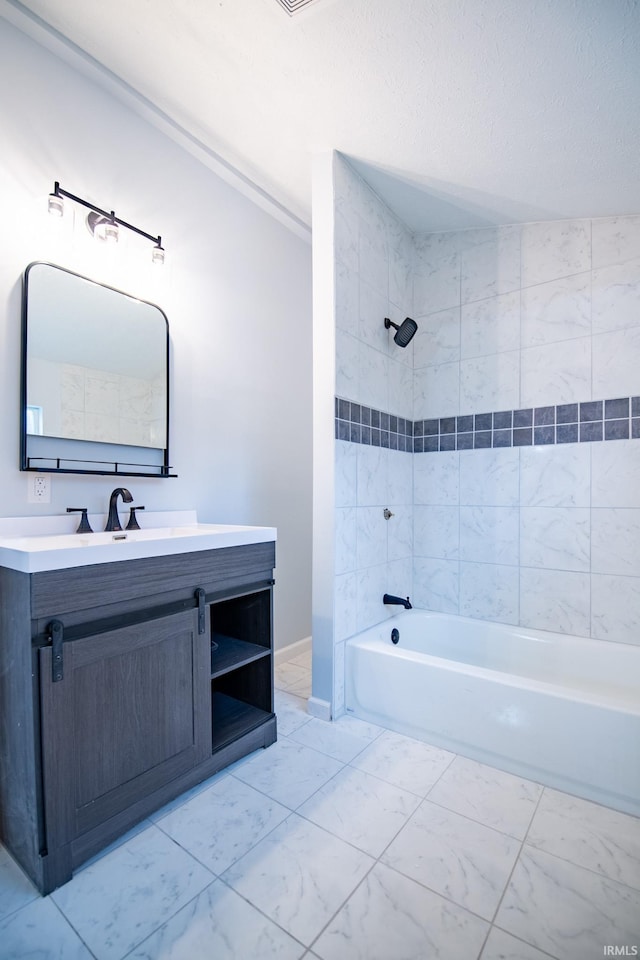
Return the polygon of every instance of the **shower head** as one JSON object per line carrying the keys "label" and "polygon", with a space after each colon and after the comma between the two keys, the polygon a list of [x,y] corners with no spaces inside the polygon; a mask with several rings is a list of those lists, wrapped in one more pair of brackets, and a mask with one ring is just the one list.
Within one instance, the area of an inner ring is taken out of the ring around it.
{"label": "shower head", "polygon": [[399,346],[403,348],[407,346],[417,331],[417,323],[412,319],[408,317],[399,325],[385,317],[384,324],[386,329],[395,328],[396,332],[394,336],[394,342]]}

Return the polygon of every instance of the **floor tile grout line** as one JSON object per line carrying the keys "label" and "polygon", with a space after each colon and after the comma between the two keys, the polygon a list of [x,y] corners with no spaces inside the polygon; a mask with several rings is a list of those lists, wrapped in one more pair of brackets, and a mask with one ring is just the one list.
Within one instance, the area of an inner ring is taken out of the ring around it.
{"label": "floor tile grout line", "polygon": [[45,898],[49,900],[57,911],[62,917],[85,947],[90,955],[98,960],[96,953],[90,948],[82,936],[54,899],[49,895]]}

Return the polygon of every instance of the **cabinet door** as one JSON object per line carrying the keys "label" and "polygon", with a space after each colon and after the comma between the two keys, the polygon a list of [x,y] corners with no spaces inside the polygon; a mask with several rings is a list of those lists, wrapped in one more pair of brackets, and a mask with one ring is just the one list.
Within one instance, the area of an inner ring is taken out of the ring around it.
{"label": "cabinet door", "polygon": [[51,647],[40,649],[43,770],[47,842],[50,847],[61,846],[112,817],[211,755],[210,652],[209,631],[198,634],[197,611],[188,611],[64,643],[63,651],[64,679],[52,683]]}

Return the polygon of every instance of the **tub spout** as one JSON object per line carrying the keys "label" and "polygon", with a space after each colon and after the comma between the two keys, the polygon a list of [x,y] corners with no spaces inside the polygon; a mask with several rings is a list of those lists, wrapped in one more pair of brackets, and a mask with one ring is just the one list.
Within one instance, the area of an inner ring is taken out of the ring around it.
{"label": "tub spout", "polygon": [[384,594],[383,599],[384,604],[397,605],[401,605],[408,610],[413,608],[408,596],[406,599],[388,594]]}

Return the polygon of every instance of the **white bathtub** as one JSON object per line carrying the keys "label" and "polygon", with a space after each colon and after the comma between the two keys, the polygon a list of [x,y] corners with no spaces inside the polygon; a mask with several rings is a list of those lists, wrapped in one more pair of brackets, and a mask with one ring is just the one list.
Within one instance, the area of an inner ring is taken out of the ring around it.
{"label": "white bathtub", "polygon": [[[484,622],[455,616],[412,610],[394,617],[346,641],[346,711],[358,717],[511,772],[630,813],[640,815],[640,647]],[[393,627],[401,633],[397,646],[390,641]]]}

